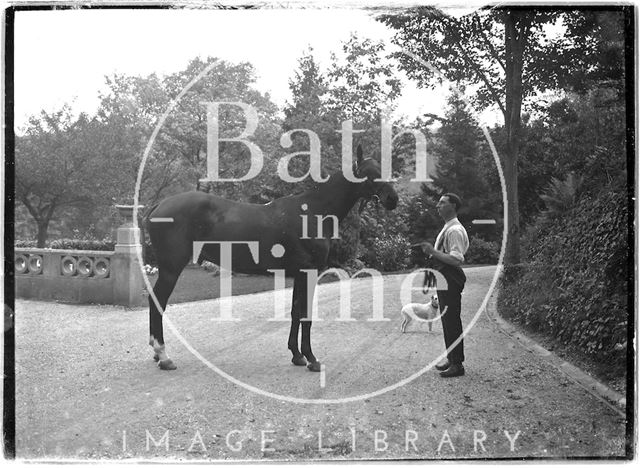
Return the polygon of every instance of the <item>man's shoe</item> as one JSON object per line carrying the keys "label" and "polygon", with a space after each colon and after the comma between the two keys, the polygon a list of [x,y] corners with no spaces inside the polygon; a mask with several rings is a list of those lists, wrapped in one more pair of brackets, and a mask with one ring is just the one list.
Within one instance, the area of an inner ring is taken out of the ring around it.
{"label": "man's shoe", "polygon": [[445,377],[453,377],[462,376],[466,373],[462,364],[456,364],[454,363],[449,366],[446,370],[440,373],[440,376]]}
{"label": "man's shoe", "polygon": [[450,366],[451,365],[449,361],[447,360],[445,360],[445,361],[439,364],[436,364],[435,367],[438,371],[443,371],[447,370]]}

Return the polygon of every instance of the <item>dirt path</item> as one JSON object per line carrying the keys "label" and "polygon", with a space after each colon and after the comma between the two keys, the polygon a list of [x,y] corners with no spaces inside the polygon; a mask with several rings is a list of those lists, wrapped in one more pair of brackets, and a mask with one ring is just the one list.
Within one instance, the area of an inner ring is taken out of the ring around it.
{"label": "dirt path", "polygon": [[[75,306],[29,301],[16,302],[16,373],[17,453],[20,458],[121,458],[222,459],[377,459],[422,458],[623,457],[625,452],[625,420],[607,406],[497,330],[491,321],[481,316],[465,340],[467,375],[458,379],[441,379],[432,368],[406,384],[382,394],[346,403],[294,403],[285,398],[320,399],[354,398],[394,385],[432,363],[444,351],[440,324],[430,333],[426,325],[413,324],[409,334],[399,333],[399,285],[404,276],[391,276],[384,279],[384,315],[391,321],[372,321],[371,281],[361,279],[353,283],[352,322],[338,322],[338,282],[319,286],[320,320],[312,326],[313,351],[325,366],[325,373],[313,373],[292,365],[286,345],[289,322],[267,320],[273,317],[273,291],[234,298],[234,322],[214,322],[219,310],[217,300],[171,306],[167,315],[187,341],[207,360],[243,383],[282,396],[283,400],[257,394],[218,375],[199,360],[169,331],[165,333],[169,352],[179,369],[165,373],[155,367],[148,344],[147,310],[126,310],[109,306]],[[468,282],[463,299],[463,324],[467,326],[484,298],[494,270],[490,267],[467,270]]]}

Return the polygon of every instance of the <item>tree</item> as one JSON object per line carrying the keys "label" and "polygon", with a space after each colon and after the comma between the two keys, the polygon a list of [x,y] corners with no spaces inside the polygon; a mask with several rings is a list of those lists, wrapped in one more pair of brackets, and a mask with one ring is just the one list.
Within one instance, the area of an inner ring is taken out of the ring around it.
{"label": "tree", "polygon": [[466,103],[453,92],[448,99],[448,106],[443,123],[437,133],[437,142],[434,149],[437,157],[436,174],[433,183],[439,193],[446,191],[455,192],[467,200],[486,191],[485,181],[479,178],[478,163],[479,143],[481,136],[478,125],[473,117],[466,109]]}
{"label": "tree", "polygon": [[401,83],[399,79],[394,77],[395,64],[385,54],[385,47],[384,42],[359,37],[353,32],[349,39],[342,44],[342,59],[333,52],[331,65],[328,74],[330,85],[330,92],[327,105],[329,109],[335,113],[341,121],[349,119],[353,120],[355,124],[370,125],[379,122],[379,118],[394,108],[396,98],[401,94]]}
{"label": "tree", "polygon": [[[231,63],[212,57],[192,59],[186,69],[168,76],[163,81],[163,86],[171,100],[175,98],[206,66],[215,65],[212,69],[198,80],[181,99],[178,105],[166,121],[158,146],[166,153],[180,153],[193,167],[197,180],[193,181],[194,185],[206,175],[207,147],[207,117],[204,102],[241,102],[251,106],[257,111],[259,120],[255,133],[248,138],[262,150],[265,168],[269,167],[282,150],[279,144],[279,136],[281,124],[277,106],[272,102],[268,94],[264,94],[254,88],[256,76],[253,66],[249,63]],[[234,182],[211,182],[202,187],[221,196],[248,201],[260,201],[265,182],[270,178],[264,169],[255,177],[246,181]],[[219,142],[219,157],[220,178],[240,178],[248,172],[251,160],[248,148],[242,142]],[[219,108],[219,130],[221,138],[238,136],[247,126],[242,110],[236,106],[224,105]]]}
{"label": "tree", "polygon": [[[564,179],[572,172],[584,176],[584,190],[594,192],[613,183],[622,186],[627,185],[626,178],[627,170],[624,99],[618,99],[616,91],[607,87],[597,87],[583,95],[572,93],[563,98],[549,104],[537,118],[529,120],[523,127],[523,143],[520,157],[519,176],[521,183],[519,189],[520,210],[524,224],[532,222],[540,211],[544,209],[544,205],[538,195],[553,178]],[[502,133],[498,130],[496,137],[496,143],[502,138]]]}
{"label": "tree", "polygon": [[[293,78],[289,80],[289,86],[292,96],[291,102],[287,102],[284,109],[285,116],[282,126],[284,132],[290,132],[296,129],[312,130],[318,136],[321,146],[321,161],[323,178],[339,166],[340,152],[336,153],[340,146],[340,135],[336,131],[340,125],[335,115],[328,110],[327,103],[329,89],[327,77],[322,72],[313,55],[313,50],[310,46],[298,61],[298,68]],[[314,186],[315,182],[310,177],[293,187],[276,176],[273,168],[274,180],[271,185],[278,196],[289,194],[293,191],[301,192]],[[288,149],[288,153],[299,152],[307,152],[310,148],[310,137],[301,132],[293,132],[292,137],[292,146]],[[296,177],[300,177],[309,170],[309,161],[297,156],[289,162],[289,173]]]}
{"label": "tree", "polygon": [[[354,146],[361,143],[367,157],[380,157],[380,120],[386,110],[391,109],[400,92],[400,81],[394,78],[393,63],[384,55],[384,43],[353,35],[343,44],[341,54],[333,54],[327,72],[322,71],[314,58],[312,49],[307,50],[298,62],[299,67],[291,81],[292,100],[285,108],[285,119],[282,127],[286,131],[298,128],[313,130],[320,138],[323,172],[327,174],[342,170],[342,137],[339,131],[343,120],[353,120]],[[340,240],[333,243],[329,261],[336,264],[344,264],[354,259],[358,254],[360,231],[360,216],[356,207],[341,224]],[[309,151],[309,138],[301,134],[293,137],[292,151]],[[300,175],[308,170],[308,163],[302,158],[294,158],[291,162],[291,173],[295,175],[295,170]],[[394,160],[394,170],[400,171],[404,154]],[[306,180],[295,189],[303,189],[313,185],[312,181]],[[362,129],[364,133],[354,132]],[[279,191],[283,190],[281,182]]]}
{"label": "tree", "polygon": [[[354,130],[365,130],[353,138],[362,146],[366,156],[380,159],[380,142],[381,118],[387,118],[395,105],[395,101],[401,92],[401,82],[395,77],[395,62],[385,54],[384,43],[366,38],[360,38],[353,32],[349,39],[343,43],[341,56],[332,53],[332,61],[327,74],[328,82],[327,109],[335,123],[352,120]],[[343,263],[358,257],[360,242],[360,213],[357,205],[343,221],[340,241],[335,243],[332,255],[337,263]],[[333,153],[341,156],[341,139],[336,139],[333,144],[334,148]],[[330,170],[341,169],[341,158],[329,163]],[[396,171],[402,169],[396,162]],[[403,161],[401,156],[396,161]]]}
{"label": "tree", "polygon": [[[197,187],[197,181],[206,176],[206,142],[207,132],[206,109],[201,102],[216,101],[240,101],[251,105],[259,111],[259,125],[252,140],[264,151],[265,167],[281,150],[277,144],[280,125],[276,107],[269,98],[252,88],[255,77],[250,64],[232,64],[212,58],[191,60],[186,69],[163,78],[155,75],[143,76],[114,75],[107,78],[107,91],[100,96],[101,104],[95,117],[83,115],[74,120],[69,106],[51,114],[44,113],[31,119],[25,133],[16,138],[16,196],[36,222],[38,231],[38,246],[44,246],[50,222],[62,217],[90,231],[102,219],[112,217],[114,203],[132,203],[143,153],[159,117],[189,82],[209,64],[217,65],[185,94],[164,124],[146,161],[140,187],[139,203],[150,206],[166,196]],[[246,149],[243,144],[220,143],[221,177],[244,176],[249,163]],[[262,191],[262,182],[266,177],[263,170],[259,177],[246,182],[210,184],[209,188],[230,198],[250,200]],[[221,110],[221,132],[236,137],[245,126],[244,119],[237,108]]]}
{"label": "tree", "polygon": [[[436,199],[444,192],[453,192],[461,196],[465,203],[458,213],[462,222],[466,224],[477,218],[499,219],[502,215],[500,204],[495,201],[501,199],[496,176],[486,168],[495,166],[489,152],[484,150],[482,143],[483,139],[479,126],[467,108],[466,102],[455,92],[448,97],[448,106],[443,123],[438,131],[434,152],[437,157],[436,173],[432,185],[434,189],[426,187],[422,190]],[[487,235],[486,228],[480,228],[479,233]]]}
{"label": "tree", "polygon": [[24,206],[37,224],[37,246],[41,248],[45,246],[49,224],[61,211],[70,207],[87,206],[96,199],[96,185],[104,181],[103,176],[109,171],[102,160],[92,157],[91,150],[92,135],[96,132],[96,123],[82,113],[76,120],[67,105],[61,109],[51,113],[42,112],[39,117],[30,117],[25,134],[16,138],[15,158],[16,164],[16,199]]}
{"label": "tree", "polygon": [[[394,42],[432,64],[450,81],[478,87],[472,102],[480,109],[495,105],[503,115],[505,137],[502,157],[508,202],[509,225],[505,262],[518,263],[519,256],[518,160],[522,143],[522,109],[527,100],[546,90],[567,86],[573,73],[582,72],[586,74],[597,65],[604,30],[597,21],[585,21],[583,12],[563,9],[510,7],[481,10],[460,18],[452,17],[432,8],[417,8],[395,15],[381,15],[380,20],[397,31]],[[441,79],[433,71],[418,64],[409,56],[399,53],[399,59],[407,73],[423,85],[432,86]],[[546,36],[545,27],[552,24],[565,28],[565,33],[555,38]],[[603,14],[621,22],[621,9],[614,11],[587,12],[593,18]],[[580,60],[567,60],[579,56]]]}
{"label": "tree", "polygon": [[307,128],[317,128],[317,124],[327,118],[328,111],[326,104],[328,89],[328,83],[313,55],[313,50],[310,46],[298,61],[298,69],[295,73],[295,77],[289,80],[289,87],[292,94],[292,102],[287,104],[284,109],[285,119],[283,123],[283,128],[288,131],[301,124],[308,124]]}
{"label": "tree", "polygon": [[[116,76],[107,81],[111,88],[102,97],[101,118],[112,127],[135,133],[139,138],[134,150],[136,168],[132,173],[133,182],[130,187],[130,198],[133,194],[134,183],[141,156],[158,118],[187,85],[207,67],[213,65],[210,71],[199,79],[181,98],[164,123],[146,163],[142,181],[140,202],[151,205],[161,198],[175,192],[197,187],[229,198],[252,200],[259,197],[266,176],[263,170],[257,177],[244,182],[212,182],[199,186],[198,181],[207,175],[207,118],[205,102],[244,102],[257,110],[259,119],[257,131],[249,139],[261,147],[265,159],[274,158],[280,149],[277,141],[280,125],[276,105],[265,95],[254,89],[255,71],[249,63],[234,64],[212,57],[196,58],[190,61],[185,69],[161,78],[154,74],[147,77]],[[249,152],[244,144],[231,142],[219,142],[220,178],[238,178],[246,174],[250,163]],[[246,122],[240,109],[234,106],[220,106],[220,137],[236,137],[245,128]]]}
{"label": "tree", "polygon": [[[102,131],[99,140],[94,142],[96,150],[100,155],[114,161],[120,161],[120,177],[119,190],[115,197],[116,201],[129,204],[133,199],[139,169],[145,148],[159,117],[169,105],[170,98],[159,77],[153,74],[145,77],[137,76],[115,75],[107,78],[108,91],[101,96],[101,105],[98,111],[98,118],[102,125]],[[195,177],[193,167],[172,144],[172,140],[165,132],[161,132],[145,163],[140,188],[139,202],[144,205],[152,205],[163,197],[186,189],[192,184]]]}

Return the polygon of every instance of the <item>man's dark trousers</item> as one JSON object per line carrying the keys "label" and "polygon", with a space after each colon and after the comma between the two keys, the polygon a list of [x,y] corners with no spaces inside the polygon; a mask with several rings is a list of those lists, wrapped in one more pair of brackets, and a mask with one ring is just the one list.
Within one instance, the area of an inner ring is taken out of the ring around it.
{"label": "man's dark trousers", "polygon": [[461,294],[462,290],[452,287],[448,290],[437,290],[441,316],[445,345],[448,350],[447,360],[451,363],[460,363],[464,362],[463,339],[451,350],[450,347],[462,334],[461,311]]}

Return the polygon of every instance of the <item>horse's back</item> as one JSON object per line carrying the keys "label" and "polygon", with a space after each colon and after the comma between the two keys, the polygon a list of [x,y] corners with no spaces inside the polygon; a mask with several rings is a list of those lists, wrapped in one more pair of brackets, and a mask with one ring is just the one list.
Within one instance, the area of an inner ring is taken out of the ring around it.
{"label": "horse's back", "polygon": [[[200,258],[220,264],[220,247],[208,243],[224,242],[247,243],[233,248],[234,270],[249,273],[259,273],[271,269],[283,269],[287,272],[325,264],[329,246],[328,239],[312,238],[316,232],[315,217],[301,218],[305,214],[297,197],[283,197],[265,205],[239,202],[200,192],[185,192],[165,199],[151,212],[149,230],[152,243],[158,255],[166,257],[171,264],[181,263],[176,258],[184,259],[192,257],[194,242],[204,242]],[[254,256],[248,246],[258,244],[257,264],[253,260]],[[171,218],[171,222],[154,223],[153,218]],[[309,235],[303,235],[302,222],[309,224]],[[283,256],[273,255],[284,247]]]}
{"label": "horse's back", "polygon": [[190,191],[177,194],[168,197],[159,202],[155,208],[150,213],[149,218],[158,217],[184,217],[214,205],[224,206],[236,203],[217,196],[197,191]]}
{"label": "horse's back", "polygon": [[175,224],[191,223],[209,219],[213,217],[218,218],[217,221],[224,221],[224,218],[229,216],[254,215],[260,211],[260,207],[265,205],[257,205],[230,200],[218,196],[196,191],[182,193],[165,198],[152,210],[149,216],[149,220],[153,223],[153,218],[159,218],[172,219]]}
{"label": "horse's back", "polygon": [[[194,242],[258,242],[262,245],[269,244],[270,249],[274,244],[283,242],[283,234],[280,220],[272,207],[234,201],[206,193],[193,191],[175,195],[162,200],[151,212],[149,216],[148,231],[159,261],[165,260],[172,265],[182,264],[193,255]],[[219,248],[206,244],[203,249],[204,258],[219,264],[220,257]],[[251,254],[248,249],[239,247],[238,252],[234,247],[234,256],[242,257],[241,263],[250,264]]]}

